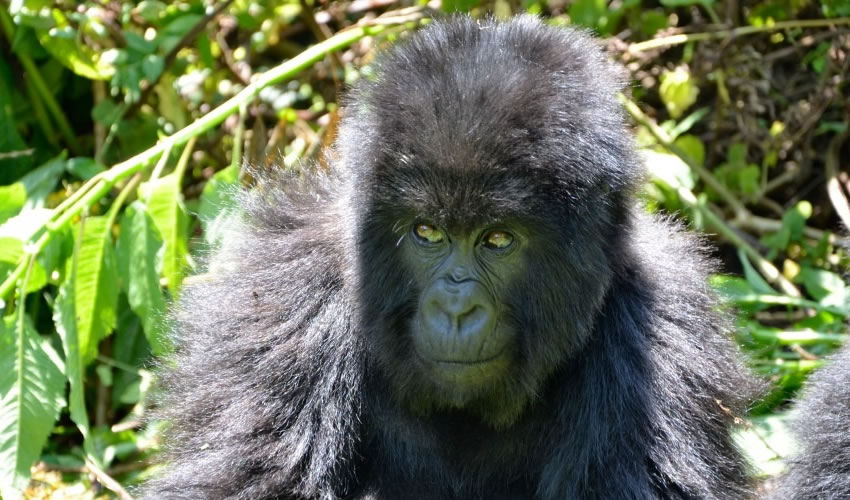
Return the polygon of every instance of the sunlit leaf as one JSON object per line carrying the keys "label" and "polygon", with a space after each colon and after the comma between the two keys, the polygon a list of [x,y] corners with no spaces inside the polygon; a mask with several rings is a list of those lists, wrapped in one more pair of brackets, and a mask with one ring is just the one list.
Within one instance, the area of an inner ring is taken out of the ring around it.
{"label": "sunlit leaf", "polygon": [[660,77],[660,82],[659,91],[662,102],[664,103],[671,117],[676,118],[682,116],[687,109],[696,102],[699,91],[698,87],[693,83],[690,72],[685,67],[679,66],[674,71],[666,70]]}
{"label": "sunlit leaf", "polygon": [[13,216],[18,214],[25,204],[27,197],[26,189],[23,183],[19,182],[6,186],[0,186],[0,225]]}
{"label": "sunlit leaf", "polygon": [[102,61],[100,52],[94,50],[83,43],[83,38],[79,36],[61,9],[55,8],[51,12],[55,25],[49,29],[38,30],[37,32],[40,43],[58,60],[75,73],[85,78],[93,80],[105,80],[110,78],[116,70],[113,66]]}
{"label": "sunlit leaf", "polygon": [[83,233],[78,252],[74,257],[76,261],[76,279],[74,285],[74,300],[76,308],[78,339],[85,366],[94,359],[97,353],[98,343],[112,331],[116,323],[116,307],[118,291],[118,284],[111,241],[111,229],[107,224],[107,218],[103,216],[85,218],[81,222],[83,226]]}
{"label": "sunlit leaf", "polygon": [[86,364],[81,347],[77,328],[75,294],[76,270],[73,269],[73,259],[68,259],[68,268],[65,279],[59,287],[59,291],[54,303],[53,318],[57,331],[61,339],[65,357],[66,369],[66,376],[70,384],[69,405],[70,417],[77,426],[86,441],[90,436],[88,416],[85,403],[84,378]]}
{"label": "sunlit leaf", "polygon": [[150,215],[165,245],[162,268],[162,273],[167,280],[170,291],[174,293],[178,290],[187,264],[187,257],[188,217],[182,201],[182,195],[179,178],[176,172],[142,185],[140,189],[147,204],[147,211]]}
{"label": "sunlit leaf", "polygon": [[812,297],[826,305],[845,306],[847,303],[848,295],[847,286],[842,278],[838,274],[828,271],[804,266],[801,270],[798,278],[804,285],[807,291]]}
{"label": "sunlit leaf", "polygon": [[155,354],[162,354],[165,350],[162,321],[165,310],[165,302],[159,282],[159,257],[163,243],[145,206],[141,201],[136,201],[127,208],[122,219],[121,228],[116,248],[119,273],[131,308],[142,320],[145,335]]}
{"label": "sunlit leaf", "polygon": [[30,467],[37,460],[61,409],[65,406],[64,394],[65,388],[64,368],[61,359],[50,344],[39,336],[28,318],[17,316],[7,316],[0,321],[0,493],[5,500],[12,500],[20,497],[30,478]]}

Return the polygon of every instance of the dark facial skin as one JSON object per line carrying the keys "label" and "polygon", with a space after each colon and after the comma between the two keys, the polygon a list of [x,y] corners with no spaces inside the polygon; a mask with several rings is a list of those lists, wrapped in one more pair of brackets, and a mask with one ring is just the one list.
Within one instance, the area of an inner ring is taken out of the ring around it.
{"label": "dark facial skin", "polygon": [[449,231],[429,222],[416,222],[411,226],[404,250],[404,258],[414,273],[418,288],[422,290],[416,313],[411,325],[414,350],[436,383],[452,385],[455,390],[470,389],[496,377],[510,366],[510,354],[514,333],[503,317],[504,293],[512,277],[521,270],[522,238],[503,225],[490,225],[469,231]]}

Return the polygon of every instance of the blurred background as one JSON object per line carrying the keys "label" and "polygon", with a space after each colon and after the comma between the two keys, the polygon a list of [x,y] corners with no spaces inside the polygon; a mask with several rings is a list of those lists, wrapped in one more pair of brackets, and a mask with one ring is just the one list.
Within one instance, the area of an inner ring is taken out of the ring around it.
{"label": "blurred background", "polygon": [[0,0],[0,455],[1,498],[132,498],[132,488],[152,472],[162,423],[145,421],[155,402],[154,374],[157,359],[169,351],[165,313],[184,282],[203,270],[204,258],[220,238],[219,222],[233,211],[234,187],[252,184],[242,165],[279,169],[326,168],[322,150],[332,143],[343,108],[337,103],[350,83],[368,76],[375,51],[406,36],[431,18],[453,12],[503,17],[530,11],[554,25],[579,25],[597,34],[612,60],[623,66],[632,83],[621,98],[650,174],[642,194],[650,211],[670,213],[711,240],[723,270],[708,282],[738,314],[736,337],[754,369],[771,380],[773,389],[741,426],[737,438],[752,459],[754,476],[767,479],[782,469],[778,460],[794,449],[784,428],[790,400],[821,359],[845,340],[850,294],[844,279],[848,268],[846,226],[850,221],[850,143],[845,145],[850,119],[850,0],[606,0],[401,2],[392,0],[319,1],[126,1]]}

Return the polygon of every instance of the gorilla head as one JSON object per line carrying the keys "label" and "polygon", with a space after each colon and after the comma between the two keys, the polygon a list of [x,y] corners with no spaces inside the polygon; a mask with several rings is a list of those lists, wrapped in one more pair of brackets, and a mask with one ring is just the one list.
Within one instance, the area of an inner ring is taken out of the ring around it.
{"label": "gorilla head", "polygon": [[374,78],[362,81],[351,94],[329,173],[305,171],[303,176],[267,175],[240,199],[245,214],[214,258],[211,276],[185,289],[174,314],[179,346],[173,370],[165,374],[164,418],[172,422],[167,472],[146,487],[149,498],[323,499],[431,499],[742,498],[751,492],[746,470],[729,431],[752,399],[755,388],[726,336],[729,324],[705,284],[710,267],[696,241],[663,219],[647,216],[632,195],[642,173],[614,95],[621,86],[595,43],[579,32],[548,27],[530,16],[501,23],[459,17],[435,23],[379,57]]}
{"label": "gorilla head", "polygon": [[520,413],[554,369],[580,349],[590,331],[616,263],[621,261],[622,235],[626,233],[628,196],[639,173],[615,96],[614,73],[592,41],[575,31],[542,28],[538,20],[526,16],[508,24],[479,24],[469,19],[434,26],[379,61],[375,80],[363,82],[351,101],[338,152],[353,175],[352,211],[358,219],[355,228],[364,325],[368,325],[371,351],[392,382],[395,395],[420,411],[444,408],[466,408],[494,425],[509,425]]}

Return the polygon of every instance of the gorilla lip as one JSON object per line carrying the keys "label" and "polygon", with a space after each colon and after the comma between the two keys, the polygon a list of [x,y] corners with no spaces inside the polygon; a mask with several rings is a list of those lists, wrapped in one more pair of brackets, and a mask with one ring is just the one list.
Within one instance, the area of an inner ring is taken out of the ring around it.
{"label": "gorilla lip", "polygon": [[440,359],[434,358],[424,355],[417,350],[417,355],[423,360],[430,363],[435,363],[449,365],[470,366],[483,365],[495,361],[503,355],[507,349],[507,345],[494,355],[485,358],[473,360],[466,360]]}

